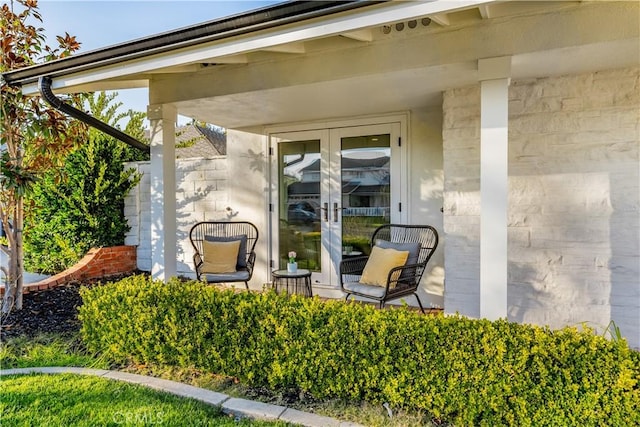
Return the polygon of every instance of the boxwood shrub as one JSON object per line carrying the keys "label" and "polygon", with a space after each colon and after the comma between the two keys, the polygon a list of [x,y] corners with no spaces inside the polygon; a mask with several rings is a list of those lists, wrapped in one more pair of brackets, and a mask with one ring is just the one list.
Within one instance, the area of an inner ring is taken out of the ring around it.
{"label": "boxwood shrub", "polygon": [[434,419],[460,426],[480,426],[640,425],[640,357],[623,341],[606,339],[591,332],[568,328],[553,331],[546,328],[500,321],[474,320],[456,316],[425,316],[402,308],[379,310],[367,305],[279,295],[272,292],[258,293],[223,290],[196,282],[156,282],[145,276],[135,276],[114,283],[84,291],[80,315],[83,336],[89,349],[106,354],[112,362],[154,363],[197,368],[236,377],[249,385],[308,392],[317,398],[339,398],[389,403],[393,406],[428,411]]}

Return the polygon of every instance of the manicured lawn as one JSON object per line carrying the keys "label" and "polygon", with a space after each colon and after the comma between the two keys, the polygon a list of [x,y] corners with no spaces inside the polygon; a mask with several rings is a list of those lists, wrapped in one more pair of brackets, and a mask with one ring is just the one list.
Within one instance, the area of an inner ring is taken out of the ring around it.
{"label": "manicured lawn", "polygon": [[[299,400],[295,402],[284,401],[277,393],[270,394],[265,390],[252,390],[238,383],[231,378],[218,376],[200,371],[164,366],[139,366],[117,367],[110,366],[98,355],[87,354],[79,338],[74,336],[61,336],[57,334],[44,334],[36,337],[10,339],[0,345],[0,365],[1,369],[32,367],[61,366],[72,366],[99,369],[117,369],[139,374],[173,380],[238,397],[287,406],[369,426],[399,427],[420,425],[425,426],[431,425],[426,414],[397,410],[393,411],[393,418],[389,418],[387,410],[380,405],[374,405],[363,402],[359,403],[351,403],[340,400],[316,401]],[[19,402],[11,403],[9,393],[10,388],[27,388],[26,384],[33,384],[32,378],[37,378],[35,387],[29,394],[29,399],[41,405],[58,407],[60,401],[66,401],[66,392],[58,391],[50,393],[42,385],[44,380],[54,380],[61,377],[89,380],[94,379],[104,381],[108,380],[91,377],[53,375],[49,376],[39,375],[38,376],[6,377],[0,382],[0,423],[2,427],[18,425],[46,426],[93,425],[109,425],[88,418],[96,408],[85,408],[84,416],[88,424],[81,424],[52,416],[48,420],[24,418],[20,420],[11,412],[21,412],[24,405],[19,407]],[[197,418],[179,419],[183,424],[173,424],[166,420],[162,425],[186,425],[190,426],[205,425],[239,425],[221,414],[218,408],[208,407],[214,414],[218,414],[215,424],[198,423]],[[104,417],[112,417],[115,410],[110,406],[109,395],[103,394],[108,398],[102,401],[107,412]],[[124,425],[152,425],[149,418],[143,423],[143,413],[139,413],[140,424],[132,424],[111,422],[111,426]],[[281,423],[261,423],[245,420],[243,425],[286,425]],[[101,398],[97,388],[93,388],[87,397]],[[126,383],[114,383],[113,388],[119,384],[126,387],[133,387]],[[135,412],[127,413],[129,417],[136,417]],[[135,407],[139,406],[142,399],[138,398]],[[20,377],[26,382],[20,387]],[[72,392],[79,387],[71,385]],[[153,395],[159,393],[144,389]],[[101,406],[94,401],[94,405]],[[184,400],[177,397],[173,399]]]}
{"label": "manicured lawn", "polygon": [[106,369],[110,367],[97,355],[87,354],[79,337],[75,336],[62,336],[58,334],[44,334],[34,337],[25,337],[13,338],[3,342],[0,346],[0,365],[3,369],[31,367],[68,366],[81,367],[89,367],[99,369]]}
{"label": "manicured lawn", "polygon": [[125,425],[129,426],[148,425],[189,426],[286,426],[281,422],[267,422],[247,420],[238,421],[222,412],[220,408],[194,400],[182,398],[153,390],[144,387],[101,378],[68,374],[54,375],[30,375],[8,376],[1,379],[0,419],[3,427],[14,426],[108,426]]}

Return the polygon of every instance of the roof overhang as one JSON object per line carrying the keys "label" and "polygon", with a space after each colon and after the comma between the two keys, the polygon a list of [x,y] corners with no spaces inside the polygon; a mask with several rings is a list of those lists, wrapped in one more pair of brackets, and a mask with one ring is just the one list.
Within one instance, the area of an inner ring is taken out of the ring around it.
{"label": "roof overhang", "polygon": [[633,2],[434,0],[430,1],[337,2],[290,2],[109,47],[5,74],[7,81],[21,85],[24,94],[37,93],[36,79],[42,75],[52,76],[52,89],[58,92],[83,92],[149,87],[149,104],[171,104],[183,115],[229,128],[251,128],[276,124],[318,121],[334,117],[352,117],[438,107],[442,101],[442,91],[478,83],[477,63],[480,58],[511,56],[511,79],[518,80],[640,66],[640,6]]}
{"label": "roof overhang", "polygon": [[148,86],[148,77],[158,71],[182,66],[186,67],[207,62],[224,62],[243,54],[262,50],[285,49],[293,43],[343,34],[358,36],[358,32],[369,28],[414,18],[418,16],[437,16],[446,12],[485,5],[493,1],[485,0],[379,1],[314,1],[288,2],[249,12],[104,48],[3,74],[4,80],[13,85],[21,85],[24,93],[28,95],[37,93],[37,79],[41,76],[52,77],[52,89],[58,92],[76,92],[100,90],[114,90]]}

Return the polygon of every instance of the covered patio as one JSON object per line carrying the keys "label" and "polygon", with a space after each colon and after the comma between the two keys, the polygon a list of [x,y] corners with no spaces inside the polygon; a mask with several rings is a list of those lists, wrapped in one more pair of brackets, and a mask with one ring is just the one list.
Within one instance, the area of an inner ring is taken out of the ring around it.
{"label": "covered patio", "polygon": [[[154,278],[167,278],[189,272],[188,228],[198,221],[230,218],[251,221],[262,231],[251,288],[261,288],[281,260],[281,223],[288,211],[282,163],[299,152],[317,154],[320,169],[318,207],[322,266],[313,278],[314,295],[340,297],[336,269],[343,252],[344,198],[340,162],[346,151],[380,147],[355,141],[359,138],[385,136],[389,158],[389,220],[396,223],[433,225],[443,240],[424,275],[420,293],[427,306],[444,306],[445,313],[559,326],[584,322],[601,329],[614,319],[632,346],[640,347],[640,188],[638,143],[640,131],[640,8],[636,2],[512,2],[435,0],[428,2],[292,2],[118,45],[6,74],[5,79],[29,94],[38,94],[37,78],[48,76],[55,93],[148,87],[151,130],[151,160],[148,170],[148,227],[141,222],[130,238],[139,245],[138,259],[147,259]],[[178,114],[227,128],[227,157],[176,163],[175,126]]]}

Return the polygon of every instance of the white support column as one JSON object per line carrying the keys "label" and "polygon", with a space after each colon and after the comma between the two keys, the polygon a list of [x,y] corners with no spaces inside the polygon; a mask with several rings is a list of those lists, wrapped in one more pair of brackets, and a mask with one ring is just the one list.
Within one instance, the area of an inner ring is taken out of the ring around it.
{"label": "white support column", "polygon": [[508,263],[507,251],[508,199],[508,89],[510,82],[511,57],[500,57],[478,60],[479,79],[481,83],[481,170],[480,174],[481,198],[480,285],[480,316],[492,320],[507,317],[507,285]]}
{"label": "white support column", "polygon": [[177,120],[177,108],[167,104],[162,105],[149,105],[147,114],[151,124],[151,159],[150,163],[151,175],[151,238],[152,278],[166,281],[177,274],[176,199],[175,144],[175,127]]}

